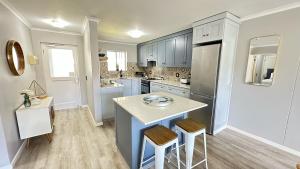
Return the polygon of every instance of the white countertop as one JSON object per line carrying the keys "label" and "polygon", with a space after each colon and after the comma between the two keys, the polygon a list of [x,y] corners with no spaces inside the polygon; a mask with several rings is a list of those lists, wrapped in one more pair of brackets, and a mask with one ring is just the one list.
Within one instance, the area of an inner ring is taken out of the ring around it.
{"label": "white countertop", "polygon": [[16,110],[18,111],[32,109],[48,108],[52,101],[53,101],[53,97],[47,97],[43,99],[39,99],[40,101],[40,103],[38,104],[34,104],[33,101],[31,106],[27,108],[23,105],[22,105]]}
{"label": "white countertop", "polygon": [[[188,112],[208,106],[207,105],[207,104],[195,101],[168,93],[162,92],[153,92],[155,93],[141,95],[124,97],[114,98],[114,102],[120,106],[133,116],[146,125],[160,121],[166,119],[187,113]],[[165,107],[156,107],[143,103],[143,98],[149,95],[159,95],[166,96],[170,97],[174,99],[174,102],[169,105]]]}
{"label": "white countertop", "polygon": [[169,85],[182,88],[189,89],[190,89],[190,85],[180,83],[179,81],[164,80],[151,80],[151,84],[153,81],[153,83],[157,83]]}
{"label": "white countertop", "polygon": [[109,84],[101,84],[101,88],[117,88],[124,87],[124,85],[117,83],[111,83]]}

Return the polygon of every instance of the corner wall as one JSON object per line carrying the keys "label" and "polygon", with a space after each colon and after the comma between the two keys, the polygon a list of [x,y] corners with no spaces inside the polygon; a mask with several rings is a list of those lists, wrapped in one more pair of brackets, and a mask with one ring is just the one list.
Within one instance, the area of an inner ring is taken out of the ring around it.
{"label": "corner wall", "polygon": [[86,25],[83,34],[83,43],[84,47],[85,63],[86,77],[87,95],[87,99],[89,108],[92,114],[96,124],[101,123],[102,123],[101,103],[100,88],[100,66],[98,54],[98,50],[97,33],[98,22],[94,19],[90,20],[88,17],[87,20]]}
{"label": "corner wall", "polygon": [[[230,110],[229,125],[247,132],[283,145],[284,145],[285,134],[287,125],[287,120],[289,115],[293,97],[294,88],[300,56],[300,22],[297,22],[297,19],[300,15],[300,8],[296,8],[291,10],[286,11],[245,21],[241,23],[237,51],[237,56],[236,61]],[[276,64],[274,82],[271,87],[256,86],[245,84],[245,80],[248,56],[250,41],[251,38],[269,35],[275,35],[273,34],[280,35],[281,41],[279,51],[278,59]]]}
{"label": "corner wall", "polygon": [[[7,150],[9,161],[11,162],[22,143],[19,137],[18,128],[15,114],[15,110],[22,104],[23,98],[20,94],[21,91],[29,86],[32,80],[35,80],[36,77],[34,67],[28,64],[28,57],[32,52],[32,48],[31,33],[29,28],[24,24],[10,11],[0,3],[0,69],[0,89],[1,96],[0,101],[0,114],[2,121],[2,125],[4,133],[4,138],[7,146]],[[6,44],[8,40],[15,40],[19,42],[22,46],[25,59],[25,71],[23,75],[19,76],[14,76],[10,71],[6,59]],[[0,139],[4,139],[1,135]],[[1,140],[1,144],[4,142]],[[3,151],[1,148],[1,153]]]}

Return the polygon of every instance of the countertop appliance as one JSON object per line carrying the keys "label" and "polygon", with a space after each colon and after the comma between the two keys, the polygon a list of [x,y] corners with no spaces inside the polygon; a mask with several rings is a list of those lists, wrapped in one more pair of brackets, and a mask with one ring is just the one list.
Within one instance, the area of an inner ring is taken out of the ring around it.
{"label": "countertop appliance", "polygon": [[181,84],[190,84],[190,78],[181,78],[180,81]]}
{"label": "countertop appliance", "polygon": [[191,99],[202,102],[208,104],[208,106],[199,110],[193,111],[188,115],[196,120],[200,121],[206,125],[206,129],[208,134],[213,134],[214,130],[215,116],[215,110],[218,76],[219,64],[221,49],[221,42],[216,42],[218,43],[209,44],[201,46],[195,46],[193,49],[192,65],[191,72],[191,91],[190,95]]}

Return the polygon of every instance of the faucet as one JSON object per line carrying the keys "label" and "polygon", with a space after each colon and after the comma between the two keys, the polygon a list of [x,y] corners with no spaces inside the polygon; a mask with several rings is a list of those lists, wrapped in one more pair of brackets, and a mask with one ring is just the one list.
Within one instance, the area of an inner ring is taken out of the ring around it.
{"label": "faucet", "polygon": [[122,68],[119,72],[120,76],[121,79],[123,77],[123,73]]}

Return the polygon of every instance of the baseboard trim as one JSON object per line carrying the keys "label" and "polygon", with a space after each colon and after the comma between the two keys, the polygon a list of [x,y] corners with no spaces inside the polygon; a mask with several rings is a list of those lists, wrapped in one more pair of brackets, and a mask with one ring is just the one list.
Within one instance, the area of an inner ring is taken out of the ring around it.
{"label": "baseboard trim", "polygon": [[78,108],[78,105],[74,102],[65,102],[67,103],[54,104],[54,109],[57,110],[62,110],[71,109]]}
{"label": "baseboard trim", "polygon": [[86,108],[88,111],[90,115],[90,118],[93,123],[94,126],[98,127],[103,125],[103,122],[96,122],[96,121],[93,116],[88,105],[81,105],[81,108]]}
{"label": "baseboard trim", "polygon": [[222,127],[218,129],[213,132],[213,135],[215,135],[219,133],[225,129],[227,128],[226,124],[225,126],[222,126]]}
{"label": "baseboard trim", "polygon": [[26,146],[26,141],[25,139],[15,155],[12,161],[11,160],[11,164],[12,168],[13,168],[20,157]]}
{"label": "baseboard trim", "polygon": [[0,166],[0,169],[13,169],[12,165],[7,165],[5,166]]}
{"label": "baseboard trim", "polygon": [[242,130],[232,126],[228,125],[227,128],[234,131],[244,135],[252,138],[256,140],[272,146],[279,149],[300,157],[300,152],[296,150],[290,148],[274,142],[261,137],[255,135]]}

